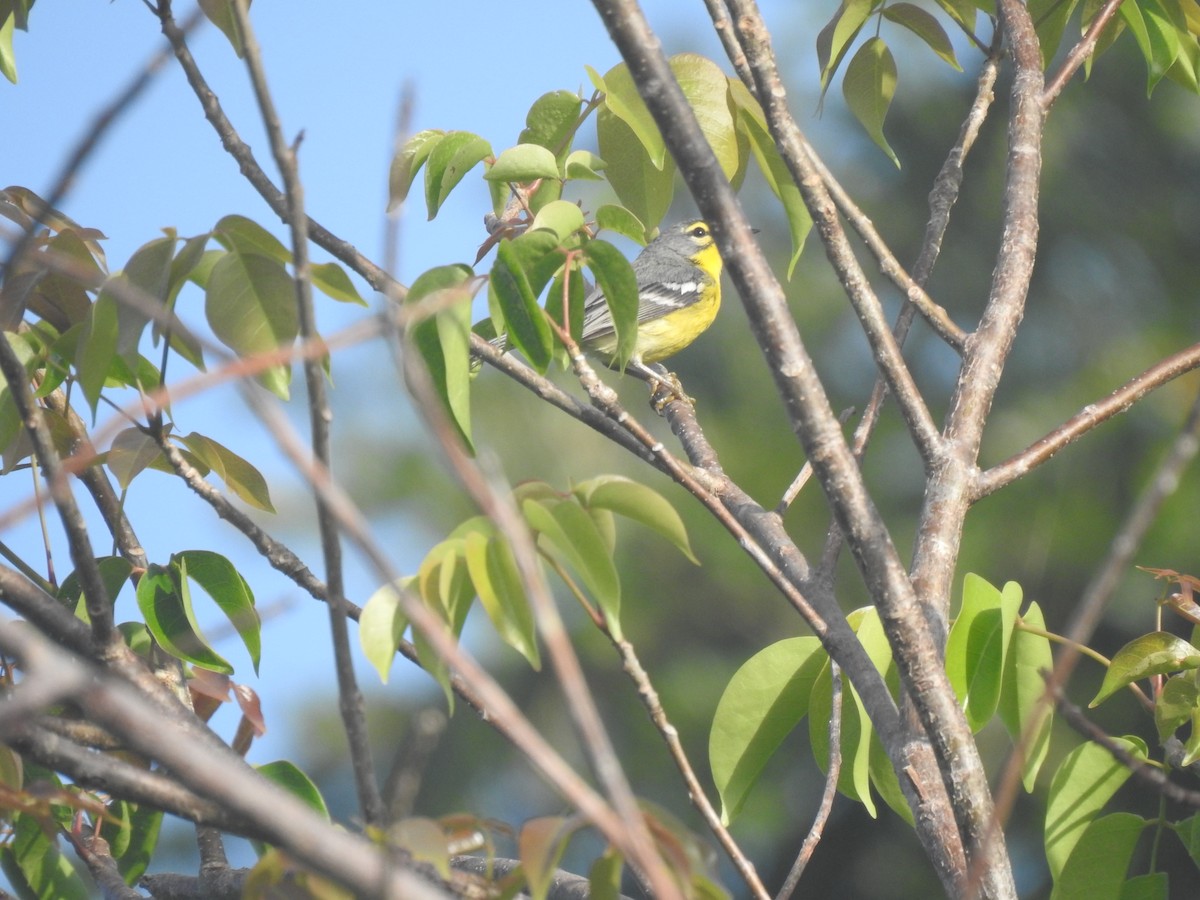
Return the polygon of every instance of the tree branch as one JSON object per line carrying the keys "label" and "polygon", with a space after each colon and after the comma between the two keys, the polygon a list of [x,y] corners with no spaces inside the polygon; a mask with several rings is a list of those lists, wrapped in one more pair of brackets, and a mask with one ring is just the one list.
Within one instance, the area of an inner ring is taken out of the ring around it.
{"label": "tree branch", "polygon": [[[334,517],[319,492],[315,496],[319,532],[326,573],[326,603],[330,621],[340,709],[362,816],[368,825],[378,827],[384,823],[385,811],[371,752],[363,697],[357,682],[349,640],[340,538]],[[286,143],[262,65],[261,52],[247,14],[246,0],[239,0],[231,5],[242,37],[244,58],[276,164],[280,170],[284,187],[285,218],[291,237],[300,339],[310,341],[317,336],[309,268],[307,218],[304,211],[304,196],[295,150]],[[317,469],[332,471],[330,436],[331,412],[321,360],[306,355],[304,363],[313,456]]]}

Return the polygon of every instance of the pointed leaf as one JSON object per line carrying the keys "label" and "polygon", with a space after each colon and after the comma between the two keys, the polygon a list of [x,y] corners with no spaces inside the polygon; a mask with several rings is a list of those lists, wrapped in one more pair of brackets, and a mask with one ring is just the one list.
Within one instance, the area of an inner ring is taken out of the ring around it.
{"label": "pointed leaf", "polygon": [[292,263],[292,254],[279,239],[260,224],[244,216],[238,215],[228,215],[219,220],[213,230],[213,235],[219,243],[229,251],[264,256],[283,265]]}
{"label": "pointed leaf", "polygon": [[681,53],[671,57],[670,66],[726,178],[732,180],[740,168],[741,160],[738,148],[733,113],[729,100],[729,79],[713,61],[695,53]]}
{"label": "pointed leaf", "polygon": [[556,179],[560,177],[558,166],[554,153],[540,145],[532,143],[524,143],[505,150],[497,157],[495,163],[490,166],[484,176],[485,180],[497,182],[526,184],[541,179]]}
{"label": "pointed leaf", "polygon": [[254,767],[258,772],[302,801],[327,822],[331,820],[328,808],[319,790],[313,781],[293,763],[287,760],[279,760]]}
{"label": "pointed leaf", "polygon": [[603,291],[611,313],[617,338],[615,365],[623,369],[636,349],[638,328],[637,319],[639,300],[637,280],[630,263],[616,247],[602,240],[597,239],[587,243],[584,248],[585,262],[595,277],[597,286]]}
{"label": "pointed leaf", "polygon": [[442,403],[468,449],[472,448],[470,406],[470,308],[473,292],[468,283],[473,277],[472,269],[460,263],[430,269],[415,280],[406,298],[406,304],[412,306],[421,302],[432,303],[438,311],[410,326],[411,336],[426,365]]}
{"label": "pointed leaf", "polygon": [[817,51],[820,70],[820,81],[823,95],[847,51],[876,5],[875,0],[843,0],[833,16],[820,31],[817,38]]}
{"label": "pointed leaf", "polygon": [[812,218],[800,192],[770,133],[763,113],[757,101],[740,82],[731,82],[731,96],[739,111],[739,125],[747,136],[751,149],[768,185],[779,200],[787,218],[792,246],[792,254],[789,260],[787,275],[791,278],[812,226]]}
{"label": "pointed leaf", "polygon": [[927,44],[934,53],[958,71],[963,71],[957,59],[950,39],[936,18],[925,10],[910,3],[901,2],[884,6],[883,15],[890,20],[904,27]]}
{"label": "pointed leaf", "polygon": [[566,90],[558,90],[542,95],[531,107],[526,117],[526,126],[518,137],[519,142],[537,144],[559,155],[569,144],[569,140],[578,123],[583,102],[577,94]]}
{"label": "pointed leaf", "polygon": [[233,667],[213,650],[203,636],[194,614],[186,581],[175,566],[165,567],[152,564],[142,576],[137,587],[138,605],[155,640],[172,656],[200,667],[224,674],[233,674]]}
{"label": "pointed leaf", "polygon": [[461,131],[452,131],[443,136],[432,148],[426,161],[426,179],[425,188],[429,220],[433,219],[452,190],[475,165],[492,155],[491,147],[484,139],[472,133]]}
{"label": "pointed leaf", "polygon": [[[1047,859],[1052,876],[1057,880],[1087,827],[1120,786],[1130,777],[1129,769],[1098,744],[1088,742],[1077,747],[1065,757],[1056,770],[1048,795],[1044,841]],[[1146,745],[1136,737],[1117,737],[1115,741],[1139,760],[1147,757]]]}
{"label": "pointed leaf", "polygon": [[609,475],[592,479],[576,486],[575,492],[585,507],[607,509],[645,525],[670,541],[693,563],[699,564],[691,549],[684,524],[677,511],[665,498],[648,486],[621,476]]}
{"label": "pointed leaf", "polygon": [[595,214],[596,223],[600,229],[609,230],[628,238],[644,246],[648,240],[645,226],[638,219],[633,213],[621,206],[606,204],[598,208]]}
{"label": "pointed leaf", "polygon": [[238,633],[251,658],[257,675],[261,654],[261,622],[256,609],[253,594],[247,582],[228,559],[217,553],[205,550],[189,550],[172,555],[172,562],[179,564],[181,572],[194,581],[211,597]]}
{"label": "pointed leaf", "polygon": [[[1024,736],[1025,753],[1022,770],[1023,784],[1027,792],[1033,792],[1039,772],[1049,750],[1053,721],[1053,705],[1042,701],[1046,686],[1042,673],[1052,671],[1053,659],[1049,638],[1018,629],[1013,632],[1005,663],[1005,671],[998,714],[1015,742]],[[1045,631],[1044,617],[1037,603],[1032,601],[1022,618],[1025,624]]]}
{"label": "pointed leaf", "polygon": [[573,829],[570,819],[554,816],[534,818],[524,823],[518,836],[518,853],[531,895],[534,900],[544,900],[552,883],[554,874]]}
{"label": "pointed leaf", "polygon": [[532,613],[516,563],[507,541],[498,536],[489,537],[479,531],[466,536],[464,543],[465,558],[472,583],[499,636],[508,644],[524,656],[535,670],[540,667],[540,657]]}
{"label": "pointed leaf", "polygon": [[539,547],[568,568],[578,577],[604,613],[607,624],[614,638],[620,640],[622,636],[620,624],[620,581],[607,544],[591,518],[574,499],[552,503],[543,503],[526,499],[521,505],[521,510],[530,526],[539,536]]}
{"label": "pointed leaf", "polygon": [[[299,331],[294,283],[279,261],[260,254],[231,251],[218,260],[209,277],[206,292],[206,313],[209,324],[219,339],[242,357],[271,354],[294,343]],[[282,363],[265,368],[258,376],[263,385],[282,399],[287,399],[291,372],[290,364]]]}
{"label": "pointed leaf", "polygon": [[1055,881],[1050,900],[1066,900],[1079,897],[1125,897],[1123,889],[1132,855],[1141,832],[1149,823],[1140,816],[1125,811],[1097,818],[1089,824],[1080,836],[1073,850]]}
{"label": "pointed leaf", "polygon": [[112,371],[119,340],[119,317],[116,300],[110,295],[102,294],[92,306],[91,314],[80,335],[76,360],[76,366],[80,387],[94,415],[103,388]]}
{"label": "pointed leaf", "polygon": [[333,299],[342,302],[350,303],[365,307],[368,305],[358,292],[353,283],[343,268],[334,261],[321,264],[315,264],[310,267],[310,276],[314,286]]}
{"label": "pointed leaf", "polygon": [[408,625],[408,621],[402,610],[402,605],[399,593],[394,586],[389,584],[382,587],[373,593],[364,606],[359,621],[359,641],[365,656],[378,672],[382,683],[386,684],[398,648]]}
{"label": "pointed leaf", "polygon": [[883,124],[895,92],[897,77],[895,62],[889,48],[880,38],[872,37],[857,51],[848,66],[843,81],[843,93],[848,106],[874,142],[899,167],[899,161],[883,134]]}
{"label": "pointed leaf", "polygon": [[962,608],[950,631],[946,652],[946,667],[948,676],[961,702],[972,730],[977,731],[990,721],[996,710],[1001,692],[1006,652],[1021,598],[1020,587],[1011,581],[1006,585],[1003,593],[976,575],[968,574],[964,580]]}
{"label": "pointed leaf", "polygon": [[782,640],[762,650],[741,666],[725,688],[714,715],[709,741],[709,762],[722,806],[722,822],[728,826],[739,813],[746,797],[770,758],[808,712],[813,682],[828,660],[816,637],[807,636]]}
{"label": "pointed leaf", "polygon": [[393,158],[389,172],[389,202],[386,210],[391,214],[407,197],[416,174],[425,163],[430,153],[445,136],[445,132],[440,130],[424,130],[411,137]]}
{"label": "pointed leaf", "polygon": [[495,293],[507,325],[509,339],[526,357],[534,368],[541,373],[546,372],[552,357],[552,335],[536,296],[531,287],[519,253],[513,247],[513,242],[503,238],[498,246],[495,262],[491,271],[490,288]]}
{"label": "pointed leaf", "polygon": [[[601,78],[588,66],[588,72],[595,86],[605,94],[601,115],[608,113],[628,129],[652,167],[660,171],[664,169],[667,158],[666,147],[656,123],[641,97],[625,63],[618,63]],[[610,159],[603,146],[604,141],[602,136],[600,153],[605,159]]]}
{"label": "pointed leaf", "polygon": [[598,151],[607,163],[605,174],[621,203],[650,230],[656,228],[669,209],[674,194],[675,162],[668,156],[658,165],[626,121],[604,106],[597,113],[597,129]]}
{"label": "pointed leaf", "polygon": [[238,497],[251,506],[266,512],[276,512],[269,497],[269,488],[262,474],[248,461],[213,439],[199,433],[193,432],[180,438],[185,445],[208,469],[217,474]]}
{"label": "pointed leaf", "polygon": [[1121,648],[1113,658],[1100,689],[1089,705],[1092,709],[1121,689],[1143,678],[1193,669],[1200,667],[1200,651],[1189,643],[1167,632],[1155,632],[1135,639]]}

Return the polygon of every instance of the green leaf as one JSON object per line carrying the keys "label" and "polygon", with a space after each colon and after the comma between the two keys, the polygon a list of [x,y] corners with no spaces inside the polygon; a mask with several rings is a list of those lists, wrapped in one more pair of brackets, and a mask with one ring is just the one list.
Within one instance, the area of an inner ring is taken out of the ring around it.
{"label": "green leaf", "polygon": [[180,551],[171,557],[171,562],[179,566],[181,574],[196,582],[215,602],[238,633],[251,658],[257,675],[261,656],[261,622],[255,606],[254,596],[247,582],[227,558],[215,552],[204,550]]}
{"label": "green leaf", "polygon": [[530,284],[519,253],[508,239],[502,239],[498,247],[490,278],[490,290],[494,291],[506,322],[509,339],[525,356],[539,373],[546,372],[552,357],[552,333]]}
{"label": "green leaf", "polygon": [[691,549],[685,526],[674,507],[665,498],[648,486],[621,476],[607,475],[588,480],[576,486],[573,491],[585,507],[607,509],[647,526],[671,542],[693,563],[699,564]]}
{"label": "green leaf", "polygon": [[503,151],[483,177],[489,181],[525,184],[541,179],[556,179],[560,177],[558,166],[554,154],[543,146],[531,143],[523,143]]}
{"label": "green leaf", "polygon": [[910,3],[901,2],[885,6],[882,13],[885,17],[905,28],[925,42],[934,53],[958,71],[963,71],[957,59],[950,39],[936,18],[926,11]]}
{"label": "green leaf", "polygon": [[270,500],[268,485],[260,472],[245,459],[211,438],[195,432],[180,438],[184,445],[211,471],[215,473],[238,497],[251,506],[266,512],[276,512]]}
{"label": "green leaf", "polygon": [[103,388],[111,372],[116,355],[119,338],[119,318],[117,304],[113,296],[102,294],[92,306],[91,313],[80,335],[76,359],[76,366],[80,387],[94,415]]}
{"label": "green leaf", "polygon": [[[1022,772],[1025,791],[1032,792],[1036,784],[1037,776],[1049,750],[1053,721],[1053,705],[1041,702],[1046,689],[1042,673],[1053,670],[1053,659],[1049,638],[1018,629],[1013,632],[1005,663],[1005,671],[999,707],[1000,718],[1015,742],[1027,734]],[[1037,603],[1032,602],[1021,619],[1032,627],[1045,630],[1044,617]]]}
{"label": "green leaf", "polygon": [[800,192],[770,133],[759,103],[740,82],[731,82],[731,96],[739,111],[738,122],[748,139],[752,151],[768,185],[779,199],[787,218],[792,247],[787,273],[789,280],[799,260],[808,234],[812,226],[812,218]]}
{"label": "green leaf", "polygon": [[442,878],[449,881],[451,877],[449,843],[446,833],[438,823],[432,819],[421,817],[409,817],[393,824],[388,828],[388,843],[407,852],[415,862],[423,863],[435,869]]}
{"label": "green leaf", "polygon": [[440,130],[424,130],[412,136],[397,153],[390,164],[389,175],[389,201],[386,212],[391,212],[403,203],[408,195],[414,178],[433,150],[445,136],[445,132]]}
{"label": "green leaf", "polygon": [[627,122],[604,106],[597,112],[597,128],[598,150],[607,163],[606,176],[621,203],[649,229],[656,228],[669,209],[674,194],[675,162],[667,156],[661,164],[656,164]]}
{"label": "green leaf", "polygon": [[1113,658],[1100,688],[1088,707],[1094,708],[1116,692],[1140,679],[1200,667],[1200,651],[1189,643],[1167,632],[1155,632],[1137,638],[1121,648]]}
{"label": "green leaf", "polygon": [[531,107],[526,117],[526,126],[518,137],[519,142],[536,144],[546,148],[557,155],[569,146],[569,141],[576,128],[580,116],[582,101],[577,94],[563,89],[542,95]]}
{"label": "green leaf", "polygon": [[375,667],[383,684],[387,683],[393,661],[408,624],[398,590],[393,585],[387,584],[375,591],[364,605],[359,621],[359,641],[365,657]]}
{"label": "green leaf", "polygon": [[414,281],[406,298],[406,304],[410,307],[423,302],[433,304],[438,311],[411,326],[410,334],[428,369],[437,393],[466,447],[472,452],[470,405],[470,312],[472,293],[468,283],[474,276],[470,268],[460,263],[433,268],[423,273]]}
{"label": "green leaf", "polygon": [[1190,722],[1200,708],[1200,686],[1196,685],[1195,677],[1189,674],[1175,675],[1166,681],[1155,704],[1154,715],[1159,741],[1163,742],[1184,724]]}
{"label": "green leaf", "polygon": [[867,40],[851,59],[843,79],[843,92],[847,105],[874,142],[899,167],[899,161],[883,134],[883,124],[895,92],[897,77],[895,62],[887,45],[877,36]]}
{"label": "green leaf", "polygon": [[15,891],[22,897],[53,898],[57,900],[86,900],[93,895],[83,878],[76,872],[70,861],[57,847],[54,839],[46,835],[36,816],[24,813],[16,816],[12,834],[0,849],[0,865]]}
{"label": "green leaf", "polygon": [[189,590],[177,567],[151,564],[139,581],[137,589],[138,606],[152,635],[162,648],[176,658],[200,667],[223,674],[233,674],[233,667],[213,650],[202,635],[192,607]]}
{"label": "green leaf", "polygon": [[601,157],[587,150],[575,150],[567,156],[564,165],[564,172],[567,179],[582,180],[603,180],[599,172],[605,169],[607,165]]}
{"label": "green leaf", "polygon": [[[875,734],[858,693],[847,679],[843,679],[841,748],[842,765],[837,788],[847,796],[861,803],[873,818],[878,814],[870,791],[871,777],[871,742]],[[828,769],[829,751],[828,725],[832,711],[832,683],[830,667],[825,665],[815,682],[810,699],[809,734],[814,756],[822,769]],[[851,612],[847,618],[876,668],[883,674],[891,664],[891,653],[876,610],[872,608],[863,608]]]}
{"label": "green leaf", "polygon": [[[1080,839],[1099,811],[1130,776],[1129,769],[1098,744],[1088,742],[1077,747],[1064,758],[1056,770],[1047,799],[1044,840],[1047,860],[1052,875],[1057,882]],[[1112,739],[1139,760],[1147,757],[1146,745],[1136,736]]]}
{"label": "green leaf", "polygon": [[1180,47],[1179,36],[1171,19],[1158,0],[1142,0],[1141,4],[1151,49],[1151,57],[1148,61],[1148,95],[1162,78],[1173,68],[1180,55]]}
{"label": "green leaf", "polygon": [[709,759],[715,785],[722,804],[721,821],[728,826],[736,816],[767,762],[808,712],[812,686],[828,660],[816,637],[804,636],[780,641],[760,651],[740,667],[726,687],[715,711],[709,739]]}
{"label": "green leaf", "polygon": [[1065,27],[1079,0],[1029,0],[1028,5],[1030,15],[1035,25],[1042,53],[1043,67],[1048,67],[1058,50]]}
{"label": "green leaf", "polygon": [[327,822],[331,821],[328,808],[319,790],[313,781],[293,763],[287,760],[279,760],[254,767],[260,774],[277,784],[302,801]]}
{"label": "green leaf", "polygon": [[492,155],[492,149],[486,140],[472,133],[461,131],[450,131],[431,150],[426,161],[425,188],[429,220],[433,219],[453,189],[475,165]]}
{"label": "green leaf", "polygon": [[671,57],[670,66],[696,117],[702,131],[721,167],[726,179],[733,180],[741,165],[737,141],[733,111],[729,101],[730,80],[713,61],[697,54],[683,53]]}
{"label": "green leaf", "polygon": [[108,843],[121,875],[127,884],[136,884],[148,867],[156,848],[163,817],[162,811],[121,800],[115,800],[107,807],[106,818],[101,821],[100,834]]}
{"label": "green leaf", "polygon": [[974,33],[978,10],[975,0],[937,0],[937,5],[944,10],[969,33]]}
{"label": "green leaf", "polygon": [[602,290],[611,313],[617,338],[617,345],[614,360],[616,366],[621,369],[627,364],[637,345],[639,293],[636,277],[630,263],[616,247],[602,240],[597,239],[587,243],[584,248],[584,257],[587,265],[595,277],[597,286]]}
{"label": "green leaf", "polygon": [[521,503],[521,510],[530,526],[538,535],[538,548],[575,573],[603,612],[609,629],[615,639],[620,640],[623,636],[620,624],[621,585],[609,545],[591,517],[572,497],[570,500],[542,502],[527,500]]}
{"label": "green leaf", "polygon": [[227,251],[264,256],[283,265],[292,263],[292,253],[279,239],[257,222],[240,215],[227,215],[217,222],[212,234]]}
{"label": "green leaf", "polygon": [[818,34],[816,45],[821,76],[821,92],[823,96],[847,51],[876,5],[875,0],[843,0],[838,9]]}
{"label": "green leaf", "polygon": [[[560,270],[552,282],[545,306],[546,311],[552,320],[562,325],[568,325],[572,339],[578,343],[581,336],[585,295],[583,276],[574,263],[568,273],[565,268]],[[566,280],[566,311],[564,314],[564,280]]]}
{"label": "green leaf", "polygon": [[597,225],[600,229],[609,230],[626,237],[644,246],[648,240],[646,228],[638,218],[631,212],[623,207],[610,204],[606,204],[598,208],[595,214],[595,218]]}
{"label": "green leaf", "polygon": [[1173,829],[1189,856],[1197,866],[1200,866],[1200,812],[1186,819],[1177,822]]}
{"label": "green leaf", "polygon": [[978,576],[969,573],[964,580],[962,608],[950,631],[946,651],[946,668],[949,679],[964,709],[968,723],[973,731],[979,731],[995,714],[1001,693],[1007,649],[1021,599],[1021,588],[1013,581],[1006,584],[1003,593]]}
{"label": "green leaf", "polygon": [[1132,813],[1120,812],[1097,818],[1086,827],[1057,877],[1051,895],[1052,900],[1067,900],[1080,897],[1120,897],[1134,849],[1141,832],[1148,823],[1141,817]]}
{"label": "green leaf", "polygon": [[1159,871],[1132,877],[1125,880],[1120,886],[1119,900],[1169,900],[1170,894],[1168,873]]}
{"label": "green leaf", "polygon": [[[598,117],[598,132],[600,128],[599,122],[606,112],[618,122],[624,124],[637,143],[653,168],[660,171],[664,170],[668,158],[665,145],[656,123],[642,99],[625,63],[618,63],[601,78],[588,66],[587,71],[595,87],[604,93],[604,101]],[[611,159],[604,146],[604,135],[600,135],[600,154],[606,159]]]}
{"label": "green leaf", "polygon": [[353,283],[343,268],[334,261],[310,266],[310,275],[312,284],[328,296],[337,301],[351,303],[366,307],[367,303],[358,292]]}
{"label": "green leaf", "polygon": [[[205,15],[226,37],[238,57],[242,59],[244,52],[244,42],[239,30],[236,17],[232,7],[233,0],[199,0],[199,4]],[[251,0],[247,0],[246,5],[248,11]]]}
{"label": "green leaf", "polygon": [[[96,562],[106,595],[110,603],[114,602],[127,582],[132,571],[132,565],[121,556],[97,557]],[[83,601],[83,591],[77,571],[73,571],[63,582],[57,593],[58,598],[81,618],[87,620],[86,607]]]}
{"label": "green leaf", "polygon": [[556,868],[574,828],[571,819],[555,816],[532,818],[523,824],[518,835],[518,854],[532,900],[545,900],[552,883]]}
{"label": "green leaf", "polygon": [[531,225],[529,230],[546,230],[554,234],[557,242],[565,242],[584,226],[584,215],[577,204],[563,200],[556,200],[540,208]]}
{"label": "green leaf", "polygon": [[[230,251],[217,262],[209,277],[206,292],[206,314],[209,324],[218,338],[243,358],[274,354],[282,348],[290,348],[299,332],[294,283],[279,261],[260,254]],[[257,375],[262,384],[282,399],[288,399],[291,374],[290,364],[279,363],[265,368]]]}
{"label": "green leaf", "polygon": [[11,83],[16,84],[18,80],[17,69],[13,44],[15,20],[15,14],[10,12],[0,25],[0,71]]}
{"label": "green leaf", "polygon": [[610,846],[606,852],[596,859],[589,872],[589,881],[588,894],[589,900],[620,900],[620,889],[624,864],[623,857]]}
{"label": "green leaf", "polygon": [[465,558],[470,577],[481,602],[501,639],[524,656],[534,669],[540,668],[540,657],[532,613],[516,563],[507,541],[496,535],[488,536],[480,532],[473,532],[465,537]]}

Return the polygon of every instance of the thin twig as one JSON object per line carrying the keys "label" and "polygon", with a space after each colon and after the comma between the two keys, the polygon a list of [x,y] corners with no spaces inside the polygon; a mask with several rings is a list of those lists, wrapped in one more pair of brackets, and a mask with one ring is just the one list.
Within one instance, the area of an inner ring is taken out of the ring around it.
{"label": "thin twig", "polygon": [[1042,93],[1041,104],[1043,110],[1049,110],[1072,77],[1093,53],[1102,32],[1116,14],[1123,0],[1107,0],[1104,6],[1096,12],[1084,35],[1069,52],[1058,70],[1049,80]]}
{"label": "thin twig", "polygon": [[829,762],[821,799],[813,823],[804,840],[794,863],[775,900],[788,900],[795,891],[811,857],[823,835],[836,793],[842,763],[841,746],[841,732],[843,697],[841,672],[836,663],[831,661],[831,715],[828,734]]}
{"label": "thin twig", "polygon": [[[1166,501],[1177,489],[1181,475],[1200,449],[1200,394],[1198,394],[1178,435],[1114,537],[1106,557],[1089,582],[1075,608],[1059,654],[1040,703],[1050,703],[1062,690],[1123,577],[1128,571],[1134,556]],[[1019,752],[1009,756],[996,793],[998,822],[1005,822],[1016,798],[1022,761]],[[1035,712],[1030,721],[1040,721]],[[1023,733],[1020,747],[1024,745],[1026,737]]]}
{"label": "thin twig", "polygon": [[744,853],[722,822],[695,773],[674,725],[670,721],[662,705],[661,700],[630,642],[624,639],[618,639],[607,633],[621,656],[624,670],[633,682],[652,722],[668,747],[669,752],[687,787],[690,800],[726,853],[753,896],[762,900],[769,900],[770,896],[763,885],[752,862]]}
{"label": "thin twig", "polygon": [[1200,367],[1200,344],[1195,344],[1156,363],[1102,400],[1087,405],[1081,411],[1025,449],[999,464],[979,474],[972,495],[973,500],[980,499],[1015,481],[1051,458],[1059,451],[1109,419],[1125,411],[1150,392],[1182,375]]}
{"label": "thin twig", "polygon": [[[337,525],[319,492],[315,496],[321,545],[326,573],[326,603],[330,620],[340,709],[363,819],[369,826],[382,826],[385,814],[381,792],[375,772],[366,721],[365,704],[354,669],[345,604],[341,543]],[[283,180],[287,224],[291,235],[299,335],[305,341],[314,339],[317,333],[308,258],[308,219],[304,210],[304,196],[295,150],[286,143],[262,63],[261,52],[247,14],[246,0],[238,0],[232,5],[243,46],[243,54],[272,150]],[[330,425],[332,418],[321,361],[307,357],[304,362],[313,457],[318,467],[332,469]]]}
{"label": "thin twig", "polygon": [[1168,800],[1196,809],[1200,809],[1200,791],[1188,789],[1171,781],[1166,773],[1146,759],[1136,757],[1088,718],[1079,707],[1069,701],[1062,692],[1061,686],[1052,688],[1052,680],[1048,680],[1047,691],[1052,690],[1053,700],[1066,721],[1077,731],[1088,739],[1098,744],[1110,753],[1116,760],[1127,768],[1132,776],[1146,783]]}

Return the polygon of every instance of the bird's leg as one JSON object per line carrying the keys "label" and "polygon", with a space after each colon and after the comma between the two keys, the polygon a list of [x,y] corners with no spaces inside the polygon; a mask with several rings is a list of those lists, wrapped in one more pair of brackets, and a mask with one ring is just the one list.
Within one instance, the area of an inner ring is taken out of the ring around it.
{"label": "bird's leg", "polygon": [[659,414],[673,398],[682,400],[694,406],[695,400],[685,393],[677,376],[658,364],[647,365],[636,361],[631,361],[625,370],[646,381],[652,388],[652,402],[655,409]]}

